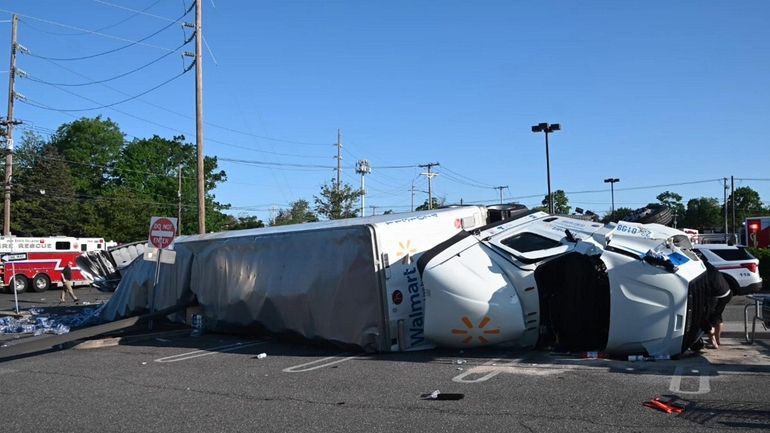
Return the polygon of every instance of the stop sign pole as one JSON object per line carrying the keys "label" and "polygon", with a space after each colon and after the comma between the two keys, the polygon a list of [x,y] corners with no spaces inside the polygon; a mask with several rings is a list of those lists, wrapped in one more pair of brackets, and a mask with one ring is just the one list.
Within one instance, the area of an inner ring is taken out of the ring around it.
{"label": "stop sign pole", "polygon": [[[149,243],[154,247],[158,249],[158,256],[155,258],[156,266],[154,282],[150,296],[150,313],[154,313],[155,290],[159,280],[160,267],[162,251],[168,247],[172,242],[177,232],[177,218],[169,217],[151,217],[149,231]],[[153,330],[153,320],[149,320],[149,330]]]}

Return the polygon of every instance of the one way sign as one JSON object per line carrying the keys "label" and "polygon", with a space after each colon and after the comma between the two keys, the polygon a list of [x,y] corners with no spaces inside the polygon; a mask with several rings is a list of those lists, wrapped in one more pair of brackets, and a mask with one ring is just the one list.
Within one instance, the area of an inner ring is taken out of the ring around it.
{"label": "one way sign", "polygon": [[1,256],[0,255],[0,259],[3,262],[21,261],[27,259],[27,253],[16,253],[14,254],[5,254]]}

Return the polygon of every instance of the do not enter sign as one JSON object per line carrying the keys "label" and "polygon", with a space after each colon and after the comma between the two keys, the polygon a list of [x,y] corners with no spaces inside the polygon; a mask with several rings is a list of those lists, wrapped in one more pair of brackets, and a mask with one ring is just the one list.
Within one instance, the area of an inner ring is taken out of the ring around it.
{"label": "do not enter sign", "polygon": [[163,249],[168,247],[175,237],[177,230],[177,218],[157,217],[152,217],[150,222],[149,239],[150,244],[156,248]]}

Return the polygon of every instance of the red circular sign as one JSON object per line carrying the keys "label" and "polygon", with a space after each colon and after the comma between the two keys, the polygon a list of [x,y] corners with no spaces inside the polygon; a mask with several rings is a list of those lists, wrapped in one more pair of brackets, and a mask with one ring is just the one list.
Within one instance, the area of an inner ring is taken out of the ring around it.
{"label": "red circular sign", "polygon": [[392,300],[395,305],[398,305],[402,303],[403,299],[403,295],[401,291],[399,290],[395,290],[392,294]]}
{"label": "red circular sign", "polygon": [[152,223],[150,229],[150,234],[149,238],[150,242],[154,247],[163,249],[169,246],[175,237],[176,231],[176,226],[172,221],[166,218],[159,218]]}

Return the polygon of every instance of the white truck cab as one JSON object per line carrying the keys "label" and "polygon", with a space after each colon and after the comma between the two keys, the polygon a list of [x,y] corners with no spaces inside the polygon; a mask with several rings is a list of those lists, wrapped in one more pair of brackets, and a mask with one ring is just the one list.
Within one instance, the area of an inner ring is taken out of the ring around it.
{"label": "white truck cab", "polygon": [[564,350],[595,350],[619,354],[641,353],[675,356],[687,349],[700,335],[699,324],[705,309],[704,265],[691,250],[691,245],[685,233],[662,225],[621,222],[606,225],[538,212],[522,212],[519,217],[483,227],[471,233],[463,232],[424,254],[418,263],[425,290],[425,337],[439,345],[454,347],[469,347],[493,344],[505,344],[524,347],[546,346]]}

